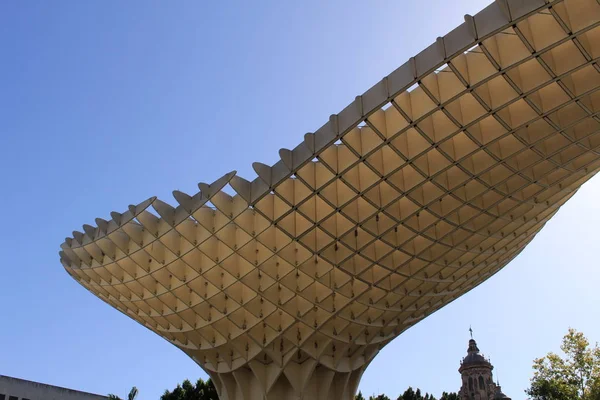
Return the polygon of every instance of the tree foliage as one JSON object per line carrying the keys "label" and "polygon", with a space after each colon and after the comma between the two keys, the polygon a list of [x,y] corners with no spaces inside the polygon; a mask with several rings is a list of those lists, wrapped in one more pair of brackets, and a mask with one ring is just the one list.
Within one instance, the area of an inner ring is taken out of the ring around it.
{"label": "tree foliage", "polygon": [[530,387],[524,392],[533,400],[600,400],[600,349],[597,343],[593,348],[584,334],[570,328],[568,332],[563,338],[561,349],[563,354],[561,355],[550,352],[544,357],[535,359],[533,365],[534,373]]}
{"label": "tree foliage", "polygon": [[421,391],[418,387],[416,391],[414,391],[412,387],[409,387],[403,394],[399,396],[397,400],[437,400],[434,396],[427,393],[424,394],[426,395],[422,395]]}
{"label": "tree foliage", "polygon": [[161,396],[161,400],[218,400],[217,392],[210,378],[206,381],[199,379],[194,386],[187,378],[180,386],[179,383],[173,391],[166,390],[165,393]]}
{"label": "tree foliage", "polygon": [[[417,388],[416,391],[410,386],[404,393],[397,398],[397,400],[436,400],[436,397],[428,393],[422,394],[421,390]],[[443,392],[442,396],[439,400],[459,400],[458,393],[451,393]],[[380,394],[376,396],[374,395],[368,397],[368,400],[392,400],[384,394]],[[355,400],[365,400],[365,398],[360,390],[359,393],[355,396]]]}
{"label": "tree foliage", "polygon": [[[137,396],[139,391],[138,391],[137,387],[134,386],[130,391],[127,397],[128,400],[135,400],[135,399]],[[107,397],[111,400],[122,400],[120,397],[113,394],[109,394]]]}
{"label": "tree foliage", "polygon": [[379,395],[374,397],[372,396],[369,397],[369,400],[389,400],[391,399],[387,396],[383,394],[379,394]]}
{"label": "tree foliage", "polygon": [[458,394],[459,393],[453,392],[449,392],[451,393],[445,392],[443,392],[441,398],[440,396],[440,400],[460,400]]}

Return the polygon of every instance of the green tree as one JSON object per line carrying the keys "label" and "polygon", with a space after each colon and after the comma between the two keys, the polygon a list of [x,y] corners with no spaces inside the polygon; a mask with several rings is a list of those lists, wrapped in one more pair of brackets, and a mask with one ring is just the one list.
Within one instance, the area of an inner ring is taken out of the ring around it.
{"label": "green tree", "polygon": [[440,400],[460,400],[458,394],[454,392],[449,392],[451,393],[445,392],[443,392],[441,398],[440,396]]}
{"label": "green tree", "polygon": [[533,400],[600,400],[600,349],[597,344],[593,348],[584,334],[573,329],[569,329],[568,333],[563,338],[561,349],[563,354],[548,353],[545,357],[535,359],[533,365],[534,373],[530,387],[524,392]]}
{"label": "green tree", "polygon": [[[436,400],[436,397],[434,395],[427,393],[423,396],[420,389],[415,390],[410,386],[404,393],[397,398],[397,400]],[[439,400],[460,400],[457,393],[453,393],[443,392],[442,396]],[[390,400],[389,397],[383,394],[376,396],[370,396],[367,400]],[[365,400],[365,398],[360,390],[353,400]]]}
{"label": "green tree", "polygon": [[431,395],[432,394],[427,393],[423,396],[421,391],[418,387],[416,391],[411,387],[409,387],[404,393],[397,398],[397,400],[436,400],[435,396]]}
{"label": "green tree", "polygon": [[[138,393],[138,389],[134,386],[130,391],[127,397],[128,400],[133,400],[137,397]],[[122,400],[120,397],[113,394],[109,394],[108,397],[109,399],[114,400]]]}
{"label": "green tree", "polygon": [[417,400],[416,394],[412,387],[408,387],[403,394],[399,396],[397,400]]}
{"label": "green tree", "polygon": [[422,396],[421,395],[420,389],[417,388],[417,389],[416,393],[413,388],[409,386],[402,395],[399,396],[397,400],[423,400]]}
{"label": "green tree", "polygon": [[389,400],[391,399],[387,396],[383,394],[379,394],[379,395],[375,397],[370,395],[369,400]]}
{"label": "green tree", "polygon": [[161,400],[218,400],[218,396],[214,385],[210,378],[206,381],[199,379],[194,386],[187,378],[172,391],[166,390],[164,394],[161,396]]}

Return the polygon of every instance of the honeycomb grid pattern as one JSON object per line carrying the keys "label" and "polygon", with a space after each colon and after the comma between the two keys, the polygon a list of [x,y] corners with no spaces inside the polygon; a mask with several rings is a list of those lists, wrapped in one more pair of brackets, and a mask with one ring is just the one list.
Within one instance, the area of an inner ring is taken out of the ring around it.
{"label": "honeycomb grid pattern", "polygon": [[489,278],[516,257],[566,201],[600,169],[600,70],[597,63],[600,52],[600,5],[597,0],[496,1],[405,64],[352,103],[293,150],[281,149],[281,160],[273,166],[255,163],[256,179],[250,182],[230,172],[211,184],[200,183],[196,195],[174,191],[177,208],[153,198],[84,227],[61,245],[60,260],[68,273],[95,295],[179,347],[211,376],[222,399],[352,399],[363,372],[381,348],[411,326]]}

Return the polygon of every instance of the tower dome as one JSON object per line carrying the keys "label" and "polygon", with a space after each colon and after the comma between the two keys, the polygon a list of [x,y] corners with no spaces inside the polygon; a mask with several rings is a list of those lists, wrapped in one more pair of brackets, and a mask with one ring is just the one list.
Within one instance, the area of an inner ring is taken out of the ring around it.
{"label": "tower dome", "polygon": [[479,367],[488,368],[492,371],[493,367],[489,361],[481,354],[476,342],[474,339],[470,339],[467,354],[463,359],[460,366],[459,371],[461,373],[466,369],[474,367]]}

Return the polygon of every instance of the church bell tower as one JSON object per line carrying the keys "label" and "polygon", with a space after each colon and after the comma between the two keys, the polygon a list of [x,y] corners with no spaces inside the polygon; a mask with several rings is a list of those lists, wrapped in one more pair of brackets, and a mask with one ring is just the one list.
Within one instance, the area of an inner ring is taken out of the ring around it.
{"label": "church bell tower", "polygon": [[459,370],[462,380],[462,385],[459,394],[460,400],[495,400],[499,399],[510,400],[510,398],[503,393],[499,385],[493,382],[493,377],[492,373],[493,367],[489,360],[484,357],[480,352],[476,342],[471,336],[467,352],[467,356],[462,359]]}

